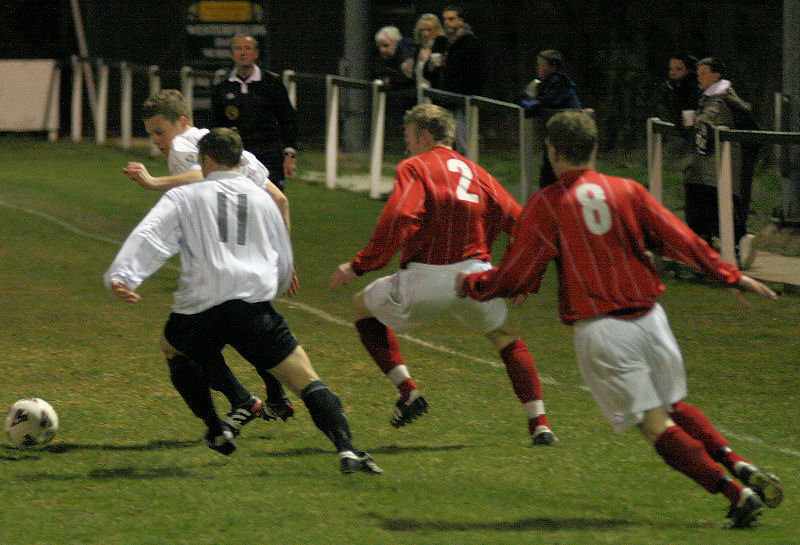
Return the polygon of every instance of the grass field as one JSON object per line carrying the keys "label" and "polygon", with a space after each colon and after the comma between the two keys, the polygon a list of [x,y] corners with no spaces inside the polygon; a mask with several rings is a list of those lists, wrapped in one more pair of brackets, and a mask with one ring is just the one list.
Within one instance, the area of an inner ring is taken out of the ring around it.
{"label": "grass field", "polygon": [[[159,197],[126,180],[119,169],[130,159],[144,160],[155,172],[165,173],[164,160],[110,148],[7,138],[0,140],[0,361],[0,407],[32,395],[50,400],[62,418],[56,441],[40,452],[0,448],[0,545],[121,544],[483,544],[798,544],[800,501],[800,368],[798,364],[800,300],[789,295],[772,302],[751,297],[746,308],[722,289],[669,279],[663,300],[687,362],[691,402],[703,408],[740,453],[780,475],[787,489],[784,504],[762,516],[757,528],[741,531],[721,530],[727,503],[668,468],[637,433],[613,434],[583,386],[573,360],[570,329],[557,322],[553,271],[548,272],[542,292],[511,313],[540,366],[551,423],[561,442],[553,448],[528,448],[525,421],[504,371],[487,341],[442,321],[400,339],[406,360],[432,407],[429,415],[398,431],[387,424],[396,393],[369,358],[348,323],[350,295],[377,275],[369,275],[341,292],[329,293],[326,280],[337,264],[351,258],[368,237],[382,204],[361,195],[298,181],[290,183],[295,251],[302,288],[296,300],[275,303],[311,356],[320,375],[343,400],[359,447],[371,452],[386,474],[340,476],[336,455],[296,398],[297,417],[287,423],[255,422],[243,430],[237,453],[226,459],[198,441],[204,430],[173,389],[156,344],[169,307],[177,269],[167,266],[142,285],[140,305],[124,305],[104,291],[100,278],[124,237]],[[233,352],[228,361],[245,384],[263,394],[257,374]]]}

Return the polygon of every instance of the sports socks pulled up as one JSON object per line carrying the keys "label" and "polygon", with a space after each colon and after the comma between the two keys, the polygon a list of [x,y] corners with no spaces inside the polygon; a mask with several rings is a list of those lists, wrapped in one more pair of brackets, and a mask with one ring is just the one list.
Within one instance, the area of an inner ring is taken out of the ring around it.
{"label": "sports socks pulled up", "polygon": [[189,357],[180,355],[167,359],[171,381],[192,412],[206,424],[212,437],[222,434],[222,423],[215,409],[207,381],[202,367]]}
{"label": "sports socks pulled up", "polygon": [[537,427],[543,425],[549,427],[542,397],[541,385],[534,359],[527,346],[520,338],[501,349],[499,353],[504,363],[514,391],[522,405],[525,412],[529,419],[528,424],[529,430],[532,435]]}
{"label": "sports socks pulled up", "polygon": [[701,442],[711,457],[717,462],[721,463],[734,476],[738,475],[737,467],[744,463],[750,463],[731,449],[727,440],[717,430],[700,409],[682,401],[673,404],[673,409],[670,413],[672,420],[693,438]]}
{"label": "sports socks pulled up", "polygon": [[744,487],[728,477],[709,455],[702,442],[692,437],[679,426],[675,425],[667,429],[657,437],[654,443],[655,450],[670,467],[682,473],[699,484],[710,493],[722,492],[733,504],[738,502]]}
{"label": "sports socks pulled up", "polygon": [[402,357],[398,341],[393,331],[374,317],[361,319],[356,321],[355,326],[362,342],[369,354],[384,374],[398,389],[401,399],[406,402],[413,401],[418,395],[417,387],[410,375]]}
{"label": "sports socks pulled up", "polygon": [[355,451],[351,441],[351,433],[340,399],[328,389],[322,381],[317,380],[309,383],[301,392],[301,398],[308,409],[314,423],[333,443],[338,452]]}

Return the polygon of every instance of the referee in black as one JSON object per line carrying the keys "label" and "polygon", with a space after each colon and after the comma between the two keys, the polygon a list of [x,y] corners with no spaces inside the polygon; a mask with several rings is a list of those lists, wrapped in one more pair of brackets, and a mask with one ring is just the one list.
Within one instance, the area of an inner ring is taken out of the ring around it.
{"label": "referee in black", "polygon": [[284,191],[285,179],[294,176],[297,133],[298,129],[297,115],[279,75],[260,68],[256,63],[259,56],[258,42],[254,37],[244,34],[237,34],[232,39],[231,50],[234,67],[227,78],[215,85],[212,100],[214,126],[235,128],[242,138],[245,148],[256,156],[269,170],[269,178],[280,189]]}

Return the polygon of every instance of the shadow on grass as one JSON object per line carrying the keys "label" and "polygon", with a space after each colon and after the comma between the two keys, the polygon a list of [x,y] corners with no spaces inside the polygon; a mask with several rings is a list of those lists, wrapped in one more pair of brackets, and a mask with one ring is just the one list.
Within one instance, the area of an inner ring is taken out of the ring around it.
{"label": "shadow on grass", "polygon": [[157,440],[144,444],[123,445],[105,444],[88,444],[66,443],[56,443],[43,448],[42,451],[60,454],[73,451],[89,450],[106,451],[140,451],[159,450],[195,447],[203,442],[201,440],[187,441],[165,440]]}
{"label": "shadow on grass", "polygon": [[[443,445],[441,446],[433,445],[402,446],[396,445],[385,446],[367,449],[370,454],[399,454],[407,452],[424,451],[430,452],[437,451],[459,450],[460,449],[469,448],[465,445]],[[300,456],[308,456],[322,454],[330,454],[332,450],[324,448],[313,448],[308,447],[304,448],[288,449],[279,451],[254,453],[253,456],[274,457],[278,458]]]}
{"label": "shadow on grass", "polygon": [[[167,478],[215,479],[214,475],[199,474],[186,468],[174,466],[157,468],[125,466],[126,467],[102,468],[94,469],[85,474],[67,474],[39,473],[17,476],[14,480],[29,482],[52,481],[68,481],[88,479],[106,480],[119,479],[149,480]],[[218,462],[203,464],[193,464],[192,468],[212,467],[219,466]]]}
{"label": "shadow on grass", "polygon": [[432,521],[425,521],[407,518],[388,518],[376,513],[367,513],[370,517],[380,520],[385,529],[392,531],[471,531],[475,530],[518,531],[543,530],[543,531],[616,529],[631,526],[636,523],[623,519],[599,518],[568,518],[558,519],[542,517],[521,519],[508,521],[482,522]]}
{"label": "shadow on grass", "polygon": [[467,445],[460,444],[456,445],[389,445],[372,449],[368,452],[372,454],[399,454],[409,452],[429,452],[442,451],[459,450],[469,448]]}

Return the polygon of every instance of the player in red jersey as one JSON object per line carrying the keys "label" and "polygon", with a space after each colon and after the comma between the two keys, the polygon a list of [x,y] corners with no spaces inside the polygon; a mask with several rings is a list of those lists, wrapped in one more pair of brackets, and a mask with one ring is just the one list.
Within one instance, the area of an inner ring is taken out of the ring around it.
{"label": "player in red jersey", "polygon": [[[560,315],[563,322],[574,326],[574,345],[581,374],[616,432],[636,424],[668,465],[690,477],[711,493],[722,492],[730,499],[729,522],[732,527],[748,527],[760,513],[764,504],[775,508],[782,500],[782,486],[778,479],[739,456],[699,409],[681,400],[688,394],[682,356],[657,296],[665,289],[647,252],[651,251],[700,269],[719,282],[774,299],[775,293],[762,283],[742,274],[736,267],[721,260],[718,254],[648,193],[644,187],[631,180],[604,175],[592,169],[597,146],[597,130],[592,118],[580,112],[561,112],[548,121],[546,143],[549,157],[559,181],[534,194],[526,206],[516,227],[514,242],[496,269],[459,277],[459,289],[476,300],[518,296],[538,290],[548,262],[555,259],[558,273]],[[728,476],[715,462],[721,463],[741,484]]]}
{"label": "player in red jersey", "polygon": [[524,407],[533,445],[550,445],[556,441],[546,418],[538,374],[532,357],[525,344],[507,323],[507,308],[501,298],[479,303],[461,298],[454,292],[457,273],[483,271],[491,268],[490,248],[498,233],[511,231],[521,210],[520,206],[490,174],[452,149],[455,127],[452,115],[443,108],[432,105],[418,105],[406,113],[404,135],[411,157],[398,164],[393,191],[365,248],[350,262],[341,264],[330,279],[330,289],[336,289],[357,276],[384,267],[397,252],[401,252],[400,272],[375,280],[355,296],[355,326],[365,347],[385,375],[396,385],[400,394],[391,423],[396,427],[403,426],[427,411],[427,404],[410,375],[402,357],[394,332],[420,325],[444,313],[452,315],[469,327],[486,335],[499,351],[517,396]]}

